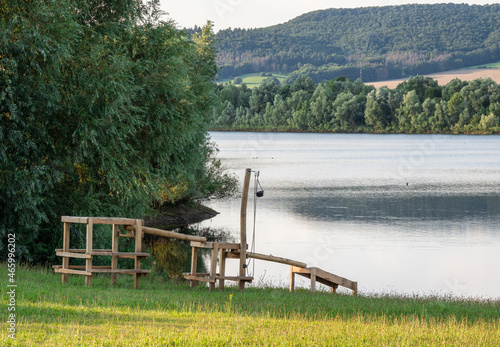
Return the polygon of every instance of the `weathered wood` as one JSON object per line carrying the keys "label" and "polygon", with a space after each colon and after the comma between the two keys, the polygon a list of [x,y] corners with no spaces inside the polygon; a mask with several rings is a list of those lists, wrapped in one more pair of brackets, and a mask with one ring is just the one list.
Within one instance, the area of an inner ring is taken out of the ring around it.
{"label": "weathered wood", "polygon": [[[89,216],[86,231],[86,253],[90,253],[92,252],[93,244],[93,218]],[[90,275],[86,275],[85,279],[85,283],[86,287],[91,285],[92,276],[91,278],[92,272],[92,257],[86,259],[86,272],[91,274]]]}
{"label": "weathered wood", "polygon": [[316,290],[316,272],[317,268],[316,267],[312,267],[310,270],[311,287],[311,291],[313,294]]}
{"label": "weathered wood", "polygon": [[66,223],[74,223],[87,224],[88,222],[89,217],[68,216],[67,216],[62,216],[61,218],[61,222]]}
{"label": "weathered wood", "polygon": [[[251,169],[247,168],[245,172],[242,194],[241,204],[240,219],[240,253],[239,276],[244,277],[246,273],[245,267],[246,263],[246,255],[247,239],[246,235],[247,219],[246,221],[247,209],[248,198],[250,179],[251,173]],[[240,280],[239,285],[239,289],[244,290],[245,286],[245,282]]]}
{"label": "weathered wood", "polygon": [[[275,262],[298,267],[303,268],[307,267],[307,264],[302,262],[297,261],[285,258],[273,256],[274,255],[268,255],[252,252],[246,252],[246,257],[249,258],[254,258],[256,259],[268,261]],[[230,253],[226,256],[230,258],[235,258],[236,256],[230,254]],[[235,254],[241,254],[238,250],[231,253]]]}
{"label": "weathered wood", "polygon": [[215,276],[216,279],[220,281],[223,280],[237,281],[252,282],[254,278],[249,276]]}
{"label": "weathered wood", "polygon": [[[56,256],[59,256],[64,257],[63,260],[63,268],[65,264],[64,263],[65,260],[69,261],[69,258],[89,259],[93,256],[89,254],[76,253],[66,252],[56,252]],[[68,266],[64,267],[67,268],[68,268]]]}
{"label": "weathered wood", "polygon": [[190,242],[191,247],[204,248],[212,249],[216,243],[219,249],[223,249],[238,250],[240,249],[240,244],[238,243],[229,243],[221,242],[223,243],[217,242],[205,242],[191,241],[191,244]]}
{"label": "weathered wood", "polygon": [[219,283],[219,289],[222,290],[224,289],[224,280],[226,263],[226,249],[222,248],[220,250],[220,259],[219,270],[220,276],[218,277]]}
{"label": "weathered wood", "polygon": [[195,276],[189,275],[185,275],[184,277],[186,280],[197,281],[212,283],[215,283],[216,279],[214,278],[207,277]]}
{"label": "weathered wood", "polygon": [[[69,253],[70,245],[70,223],[66,222],[64,222],[63,227],[63,247],[62,252],[65,253]],[[65,256],[62,260],[62,268],[67,269],[69,269],[69,258]],[[68,278],[68,274],[62,274],[62,284],[67,283]],[[57,251],[56,254],[57,256]]]}
{"label": "weathered wood", "polygon": [[101,273],[122,274],[128,274],[132,275],[143,274],[147,274],[151,272],[151,270],[145,269],[109,269],[97,268],[93,268],[91,273]]}
{"label": "weathered wood", "polygon": [[[171,231],[143,226],[142,227],[142,232],[145,233],[153,235],[165,237],[169,238],[173,238],[190,241],[205,242],[208,240],[204,237],[184,234]],[[125,228],[128,229],[126,230],[136,231],[136,228],[132,226],[132,227]]]}
{"label": "weathered wood", "polygon": [[[74,253],[86,253],[86,249],[69,249],[69,252]],[[98,252],[112,252],[112,250],[110,249],[93,249],[93,251]],[[54,251],[58,252],[62,252],[65,250],[61,249],[57,249]]]}
{"label": "weathered wood", "polygon": [[64,274],[68,274],[85,275],[86,277],[87,278],[91,278],[89,277],[93,274],[90,272],[88,272],[84,270],[69,269],[55,268],[54,267],[54,272]]}
{"label": "weathered wood", "polygon": [[[210,273],[208,272],[206,273],[193,273],[195,274],[189,273],[183,273],[184,278],[185,277],[188,276],[192,276],[205,277],[210,276]],[[218,273],[215,275],[219,275]]]}
{"label": "weathered wood", "polygon": [[[69,269],[78,269],[83,270],[85,269],[85,265],[69,265]],[[93,269],[111,269],[111,266],[99,266],[93,265]],[[55,269],[61,269],[63,268],[62,265],[52,265],[52,268]]]}
{"label": "weathered wood", "polygon": [[134,259],[137,257],[142,258],[146,258],[150,256],[150,254],[141,252],[140,253],[132,252],[102,252],[94,251],[89,254],[89,255],[96,256],[109,256],[121,258],[125,258]]}
{"label": "weathered wood", "polygon": [[[355,297],[357,294],[357,282],[352,281],[315,267],[307,268],[298,267],[292,266],[290,278],[291,282],[294,274],[298,274],[304,277],[311,279],[311,291],[315,290],[314,286],[317,281],[323,284],[331,287],[332,294],[335,292],[339,285],[352,290]],[[290,290],[293,291],[292,284],[290,282]]]}
{"label": "weathered wood", "polygon": [[295,272],[293,270],[293,266],[291,266],[290,269],[290,276],[289,291],[292,292],[294,291],[295,283]]}
{"label": "weathered wood", "polygon": [[[118,258],[117,254],[119,249],[118,244],[119,237],[120,233],[119,229],[119,225],[113,223],[112,228],[112,243],[111,268],[113,269],[117,269],[118,267]],[[117,277],[115,273],[111,273],[111,285],[115,285],[117,280]]]}
{"label": "weathered wood", "polygon": [[93,219],[93,223],[96,224],[108,224],[113,225],[111,224],[124,225],[136,225],[136,223],[137,219],[126,218],[112,217],[94,217]]}
{"label": "weathered wood", "polygon": [[[142,236],[143,230],[142,230],[144,221],[137,219],[136,222],[135,229],[136,227],[135,244],[135,253],[142,253]],[[140,277],[139,271],[134,277],[134,287],[139,290],[140,282]],[[140,270],[141,268],[141,258],[139,257],[135,257],[135,259],[134,263],[135,263],[134,269],[136,270]]]}
{"label": "weathered wood", "polygon": [[[196,276],[197,268],[198,250],[198,248],[196,247],[192,247],[191,267],[191,276]],[[193,280],[191,281],[190,282],[190,287],[193,288],[195,287],[196,283],[197,282]]]}
{"label": "weathered wood", "polygon": [[136,219],[125,218],[111,217],[91,217],[69,216],[62,216],[61,219],[62,222],[72,223],[87,224],[89,223],[89,218],[93,218],[93,224],[107,224],[128,225],[136,225]]}
{"label": "weathered wood", "polygon": [[191,247],[202,248],[209,248],[209,249],[213,248],[213,242],[205,242],[195,241],[191,241],[190,243]]}
{"label": "weathered wood", "polygon": [[[210,273],[210,278],[215,278],[216,274],[217,267],[218,249],[218,244],[214,242],[211,254]],[[209,286],[209,290],[212,291],[215,289],[215,282],[210,282]]]}

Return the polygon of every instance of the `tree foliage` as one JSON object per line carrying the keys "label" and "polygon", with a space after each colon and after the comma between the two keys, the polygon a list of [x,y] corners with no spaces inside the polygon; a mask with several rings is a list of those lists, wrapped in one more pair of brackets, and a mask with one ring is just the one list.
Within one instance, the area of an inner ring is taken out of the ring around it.
{"label": "tree foliage", "polygon": [[[359,79],[355,81],[342,77],[316,84],[307,76],[302,76],[294,82],[280,86],[275,80],[269,79],[260,87],[249,89],[245,86],[223,85],[218,86],[218,103],[214,110],[213,127],[221,129],[264,129],[296,131],[385,132],[424,133],[499,133],[500,105],[500,86],[490,79],[478,79],[468,82],[455,79],[443,87],[431,78],[420,76],[415,76],[400,84],[393,90],[383,87],[378,89],[364,84]],[[239,100],[251,100],[250,105]]]}
{"label": "tree foliage", "polygon": [[177,30],[172,22],[161,22],[158,1],[37,0],[15,1],[3,1],[0,7],[0,183],[0,236],[4,247],[7,233],[16,233],[18,255],[27,261],[38,262],[50,261],[61,234],[60,215],[104,215],[141,218],[148,213],[150,206],[170,200],[211,195],[230,181],[221,175],[220,164],[211,160],[214,149],[206,134],[214,99],[213,78],[217,74],[211,22],[194,36]]}

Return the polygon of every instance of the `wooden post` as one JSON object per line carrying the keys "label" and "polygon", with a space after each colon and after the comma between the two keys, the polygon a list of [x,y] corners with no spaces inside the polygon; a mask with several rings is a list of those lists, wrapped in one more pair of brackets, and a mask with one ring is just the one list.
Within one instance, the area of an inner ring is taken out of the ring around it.
{"label": "wooden post", "polygon": [[[222,248],[220,250],[220,258],[219,271],[219,275],[223,277],[225,276],[226,254],[226,249]],[[222,290],[224,289],[224,279],[219,279],[219,289]]]}
{"label": "wooden post", "polygon": [[313,294],[316,290],[316,267],[311,267],[310,270],[311,287],[311,291]]}
{"label": "wooden post", "polygon": [[[142,223],[143,221],[137,218],[136,223],[135,245],[135,253],[141,253],[142,251]],[[134,276],[134,285],[136,289],[139,289],[141,273],[136,273]],[[139,258],[136,254],[135,259],[135,269],[140,271],[141,267],[141,258]]]}
{"label": "wooden post", "polygon": [[[197,267],[198,251],[198,247],[194,247],[193,245],[192,249],[191,266],[191,276],[195,276],[197,272]],[[191,280],[190,283],[190,287],[193,288],[195,287],[196,283],[196,281],[195,280]]]}
{"label": "wooden post", "polygon": [[295,277],[294,266],[290,266],[290,276],[289,291],[292,292],[294,291],[295,281]]}
{"label": "wooden post", "polygon": [[[86,241],[86,253],[91,253],[93,248],[93,218],[89,216],[87,224]],[[92,255],[91,257],[86,259],[86,266],[85,271],[91,273],[92,271]],[[85,278],[85,283],[86,287],[91,285],[92,275],[87,275]]]}
{"label": "wooden post", "polygon": [[[216,274],[217,265],[218,249],[218,243],[213,243],[213,246],[211,254],[210,276],[210,280],[215,280]],[[215,289],[215,281],[211,281],[210,283],[209,281],[209,290],[212,291]]]}
{"label": "wooden post", "polygon": [[[119,225],[115,224],[112,224],[112,252],[118,252],[118,242],[120,233],[119,229]],[[111,269],[117,269],[118,267],[118,259],[117,255],[113,255],[111,258]],[[111,273],[111,285],[115,285],[116,284],[117,274],[115,273]]]}
{"label": "wooden post", "polygon": [[[70,246],[70,223],[66,222],[63,225],[63,252],[69,252]],[[69,269],[69,258],[67,257],[63,257],[62,262],[62,269],[67,270]],[[68,279],[68,274],[67,274],[62,273],[62,284],[67,283]]]}
{"label": "wooden post", "polygon": [[[246,217],[248,198],[250,179],[251,173],[251,169],[247,168],[245,172],[244,182],[243,186],[242,195],[241,205],[240,224],[240,257],[239,276],[244,277],[246,274],[245,266],[246,264],[246,248],[247,244],[246,237]],[[239,279],[238,284],[240,290],[244,290],[245,286],[245,282]]]}

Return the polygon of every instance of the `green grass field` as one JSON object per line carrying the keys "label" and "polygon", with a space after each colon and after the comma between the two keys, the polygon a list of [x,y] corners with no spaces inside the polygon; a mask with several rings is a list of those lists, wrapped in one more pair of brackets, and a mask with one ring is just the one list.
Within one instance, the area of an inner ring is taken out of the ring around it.
{"label": "green grass field", "polygon": [[[272,78],[270,76],[258,76],[260,75],[255,73],[253,74],[249,74],[237,76],[238,77],[239,77],[243,80],[243,84],[246,84],[248,88],[259,87],[262,82],[263,81],[268,78]],[[281,82],[282,82],[287,79],[287,75],[272,74],[272,77],[278,78],[277,79]],[[235,79],[234,78],[220,81],[220,83],[227,83],[231,82]]]}
{"label": "green grass field", "polygon": [[211,292],[203,285],[192,289],[186,284],[166,283],[156,274],[143,279],[139,290],[133,289],[133,277],[127,276],[119,277],[117,286],[113,287],[109,284],[109,274],[95,277],[91,287],[85,287],[83,277],[71,275],[67,284],[61,285],[61,277],[48,269],[32,269],[21,266],[16,270],[16,340],[8,339],[7,307],[9,298],[7,286],[7,265],[1,263],[0,270],[4,279],[1,291],[1,299],[4,321],[0,342],[2,346],[243,346],[256,345],[279,346],[497,346],[500,339],[500,301],[483,301],[409,297],[348,296],[321,292],[312,295],[307,289],[290,293],[284,288],[247,288],[243,293],[234,288]]}
{"label": "green grass field", "polygon": [[500,68],[500,62],[494,62],[496,63],[492,63],[480,65],[470,67],[467,69],[478,69],[489,68],[493,68],[497,69]]}

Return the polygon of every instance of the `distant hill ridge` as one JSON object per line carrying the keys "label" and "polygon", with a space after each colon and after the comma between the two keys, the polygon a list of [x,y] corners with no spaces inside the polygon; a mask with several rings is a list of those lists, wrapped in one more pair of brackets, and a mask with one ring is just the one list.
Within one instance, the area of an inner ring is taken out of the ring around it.
{"label": "distant hill ridge", "polygon": [[361,78],[365,82],[406,77],[412,75],[433,73],[492,62],[500,60],[500,4],[487,5],[447,4],[415,4],[408,5],[346,9],[332,9],[310,12],[282,24],[256,29],[229,29],[218,32],[220,79],[255,72],[272,72],[288,74],[291,81],[304,74],[310,76],[317,82],[343,76],[353,79]]}

